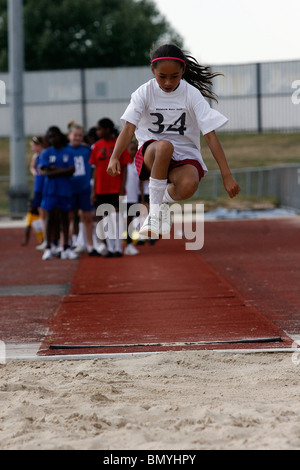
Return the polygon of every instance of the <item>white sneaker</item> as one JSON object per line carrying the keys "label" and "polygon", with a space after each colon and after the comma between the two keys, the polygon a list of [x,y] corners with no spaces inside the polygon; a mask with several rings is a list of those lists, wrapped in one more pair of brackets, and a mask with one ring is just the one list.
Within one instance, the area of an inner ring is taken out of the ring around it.
{"label": "white sneaker", "polygon": [[103,256],[107,255],[108,251],[106,244],[104,242],[100,242],[96,247],[96,249],[101,256]]}
{"label": "white sneaker", "polygon": [[159,237],[160,232],[159,227],[159,218],[155,215],[149,214],[146,218],[139,232],[140,235],[148,236],[155,239],[158,239]]}
{"label": "white sneaker", "polygon": [[164,203],[160,205],[161,224],[160,225],[160,233],[162,236],[170,233],[172,225],[171,213],[170,210],[169,205],[165,203]]}
{"label": "white sneaker", "polygon": [[81,254],[87,252],[87,248],[86,247],[81,245],[77,245],[73,251],[76,253]]}
{"label": "white sneaker", "polygon": [[46,249],[47,243],[45,239],[44,241],[40,243],[40,244],[36,246],[36,250],[42,251]]}
{"label": "white sneaker", "polygon": [[52,252],[50,248],[46,248],[43,254],[42,259],[43,260],[47,260],[52,259]]}
{"label": "white sneaker", "polygon": [[139,254],[139,252],[137,248],[131,243],[127,245],[124,250],[124,254],[127,255],[135,255]]}
{"label": "white sneaker", "polygon": [[68,249],[62,251],[61,254],[61,259],[78,259],[78,255],[73,251],[69,248],[66,248]]}
{"label": "white sneaker", "polygon": [[51,248],[51,252],[53,256],[60,257],[60,256],[62,249],[60,245],[58,245],[52,244]]}

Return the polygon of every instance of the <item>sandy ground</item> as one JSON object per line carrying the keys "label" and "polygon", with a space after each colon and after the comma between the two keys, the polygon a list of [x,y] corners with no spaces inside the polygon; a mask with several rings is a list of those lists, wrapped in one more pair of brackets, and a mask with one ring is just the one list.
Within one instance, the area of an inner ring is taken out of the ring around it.
{"label": "sandy ground", "polygon": [[208,351],[183,351],[108,359],[41,361],[8,361],[0,366],[0,449],[36,449],[175,450],[192,449],[196,450],[241,449],[300,449],[300,353],[267,353],[237,354]]}

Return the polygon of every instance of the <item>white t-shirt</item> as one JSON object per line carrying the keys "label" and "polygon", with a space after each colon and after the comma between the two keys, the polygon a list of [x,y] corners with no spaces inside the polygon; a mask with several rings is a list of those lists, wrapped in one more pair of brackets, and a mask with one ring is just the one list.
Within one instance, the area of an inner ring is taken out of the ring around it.
{"label": "white t-shirt", "polygon": [[186,159],[194,159],[199,161],[205,173],[207,172],[207,168],[202,158],[200,146],[200,132],[204,135],[225,125],[229,120],[216,110],[211,108],[199,90],[182,79],[177,89],[170,93],[164,92],[159,86],[155,78],[154,78],[141,86],[132,94],[130,103],[121,118],[122,125],[129,122],[136,126],[135,134],[140,146],[149,140],[169,140],[174,146],[173,160],[180,161]]}

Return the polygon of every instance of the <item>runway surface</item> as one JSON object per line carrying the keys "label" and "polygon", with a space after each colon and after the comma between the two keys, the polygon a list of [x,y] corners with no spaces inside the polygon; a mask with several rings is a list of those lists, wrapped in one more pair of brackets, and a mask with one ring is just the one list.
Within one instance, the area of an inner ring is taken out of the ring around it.
{"label": "runway surface", "polygon": [[300,334],[300,298],[299,294],[300,264],[299,235],[300,229],[300,217],[279,219],[214,221],[206,222],[204,247],[199,251],[187,251],[183,239],[160,240],[153,246],[141,246],[139,255],[119,258],[90,258],[84,253],[79,260],[56,260],[42,261],[40,252],[36,251],[34,237],[26,248],[20,246],[24,231],[20,228],[4,228],[0,229],[1,253],[0,278],[0,338],[7,346],[36,345],[36,356],[47,358],[55,356],[66,357],[72,355],[140,353],[187,349],[231,349],[276,350],[295,347],[293,338]]}

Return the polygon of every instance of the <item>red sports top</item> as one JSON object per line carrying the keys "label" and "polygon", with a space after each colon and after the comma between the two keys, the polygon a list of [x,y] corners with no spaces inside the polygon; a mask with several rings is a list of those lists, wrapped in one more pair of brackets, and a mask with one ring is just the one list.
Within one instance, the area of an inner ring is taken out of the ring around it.
{"label": "red sports top", "polygon": [[[105,194],[120,193],[122,182],[122,173],[114,177],[107,174],[107,168],[116,142],[116,138],[109,140],[101,139],[95,143],[92,149],[90,157],[90,164],[95,167],[95,194]],[[132,163],[132,159],[127,149],[121,154],[120,160],[121,168],[130,163]]]}

